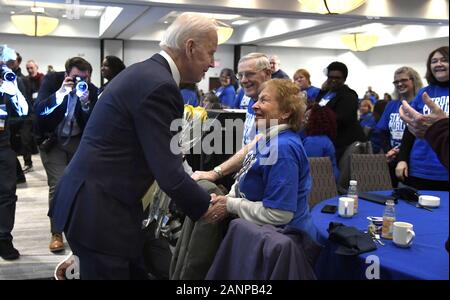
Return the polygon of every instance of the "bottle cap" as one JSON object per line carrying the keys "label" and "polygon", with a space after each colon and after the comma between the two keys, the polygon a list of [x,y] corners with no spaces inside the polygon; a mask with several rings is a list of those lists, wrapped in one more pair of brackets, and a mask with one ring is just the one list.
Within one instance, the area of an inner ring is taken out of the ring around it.
{"label": "bottle cap", "polygon": [[357,181],[355,180],[350,180],[350,185],[357,185]]}

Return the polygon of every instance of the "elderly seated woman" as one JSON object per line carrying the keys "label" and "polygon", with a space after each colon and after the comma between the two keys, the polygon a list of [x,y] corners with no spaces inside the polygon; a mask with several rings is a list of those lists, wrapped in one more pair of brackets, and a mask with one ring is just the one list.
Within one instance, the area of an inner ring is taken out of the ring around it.
{"label": "elderly seated woman", "polygon": [[[212,195],[212,212],[217,221],[218,225],[225,222],[218,222],[232,215],[236,215],[249,221],[260,225],[269,224],[277,226],[287,225],[305,232],[315,241],[317,233],[310,214],[307,200],[307,196],[311,186],[310,172],[307,157],[298,132],[306,107],[306,100],[303,95],[299,93],[299,89],[292,81],[284,79],[273,79],[263,84],[258,100],[253,106],[256,117],[256,124],[260,139],[248,153],[240,170],[236,176],[236,181],[228,195]],[[195,227],[187,237],[191,240],[183,243],[181,237],[178,243],[175,258],[172,262],[171,271],[182,270],[187,273],[187,269],[194,268],[195,257],[178,259],[176,254],[190,252],[192,255],[197,246],[203,261],[209,260],[209,265],[214,257],[215,251],[210,258],[206,258],[205,249],[212,239],[203,235],[203,243],[199,246],[192,245],[192,241],[195,231]],[[197,277],[184,276],[179,273],[171,279],[201,279],[204,274]],[[207,262],[204,268],[206,273],[209,266]],[[205,224],[210,227],[215,225]]]}
{"label": "elderly seated woman", "polygon": [[306,232],[314,239],[316,235],[316,231],[310,215],[307,200],[307,195],[311,186],[311,182],[307,157],[298,133],[299,127],[305,111],[305,100],[300,97],[298,87],[287,80],[275,79],[265,83],[257,101],[253,106],[256,116],[256,125],[259,133],[264,133],[265,138],[258,141],[256,148],[248,154],[241,170],[237,175],[237,179],[230,192],[227,196],[213,196],[212,204],[215,213],[219,218],[223,218],[229,214],[235,214],[257,224],[289,225]]}

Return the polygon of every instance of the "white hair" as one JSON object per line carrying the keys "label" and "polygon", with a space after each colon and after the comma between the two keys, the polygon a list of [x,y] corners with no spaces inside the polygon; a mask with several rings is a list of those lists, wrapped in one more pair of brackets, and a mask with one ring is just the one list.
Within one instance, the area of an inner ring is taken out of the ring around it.
{"label": "white hair", "polygon": [[175,51],[179,51],[184,49],[185,43],[188,39],[193,39],[197,41],[205,39],[207,33],[213,30],[217,31],[218,28],[217,23],[214,19],[207,17],[203,15],[190,13],[183,13],[175,19],[175,20],[168,28],[165,32],[163,37],[159,44],[162,49],[167,48]]}
{"label": "white hair", "polygon": [[5,44],[6,45],[0,45],[0,61],[4,62],[5,63],[11,60],[16,60],[17,56],[17,55],[14,49],[10,48]]}
{"label": "white hair", "polygon": [[262,53],[252,52],[240,58],[238,65],[239,64],[240,64],[244,62],[244,61],[256,59],[256,69],[261,70],[270,69],[270,64],[268,56]]}

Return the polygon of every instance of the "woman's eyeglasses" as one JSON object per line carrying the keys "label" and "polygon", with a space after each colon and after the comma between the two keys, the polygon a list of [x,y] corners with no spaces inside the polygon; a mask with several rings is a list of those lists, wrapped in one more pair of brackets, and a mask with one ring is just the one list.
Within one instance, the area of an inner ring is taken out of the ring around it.
{"label": "woman's eyeglasses", "polygon": [[396,80],[392,82],[394,84],[392,85],[397,85],[401,83],[401,84],[405,84],[406,83],[410,80],[412,79],[410,78],[406,79],[404,79]]}

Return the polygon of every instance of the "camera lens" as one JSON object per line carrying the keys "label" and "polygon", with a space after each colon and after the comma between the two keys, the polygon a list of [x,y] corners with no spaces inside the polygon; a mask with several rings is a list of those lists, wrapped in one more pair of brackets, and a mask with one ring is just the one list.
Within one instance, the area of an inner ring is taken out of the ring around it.
{"label": "camera lens", "polygon": [[88,88],[88,86],[86,82],[82,81],[81,81],[76,84],[76,90],[82,93],[84,93]]}
{"label": "camera lens", "polygon": [[12,72],[8,71],[4,72],[2,70],[2,76],[1,76],[4,81],[14,82],[16,78],[16,75]]}

